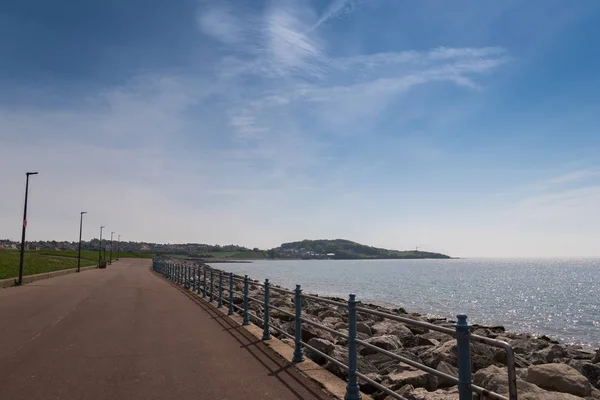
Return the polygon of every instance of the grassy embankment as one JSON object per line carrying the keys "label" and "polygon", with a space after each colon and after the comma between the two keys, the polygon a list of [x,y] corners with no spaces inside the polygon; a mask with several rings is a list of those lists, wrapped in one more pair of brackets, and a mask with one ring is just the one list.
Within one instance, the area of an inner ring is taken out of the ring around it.
{"label": "grassy embankment", "polygon": [[[24,275],[30,275],[77,267],[77,251],[43,250],[38,251],[32,250],[26,250],[24,257]],[[20,254],[19,250],[9,249],[0,249],[0,279],[14,278],[18,276]],[[81,267],[95,265],[98,263],[98,252],[94,251],[81,251]],[[146,254],[137,254],[122,252],[120,254],[121,258],[152,258],[154,255]],[[113,259],[117,256],[113,252]]]}

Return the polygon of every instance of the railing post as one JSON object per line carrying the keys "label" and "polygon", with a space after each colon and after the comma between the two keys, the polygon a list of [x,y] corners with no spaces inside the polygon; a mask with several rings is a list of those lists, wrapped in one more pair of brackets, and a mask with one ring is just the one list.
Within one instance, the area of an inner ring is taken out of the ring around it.
{"label": "railing post", "polygon": [[212,302],[214,301],[214,269],[212,268],[210,268],[210,297],[209,301]]}
{"label": "railing post", "polygon": [[200,296],[201,290],[200,280],[201,268],[203,267],[199,266],[197,268],[196,274],[197,284],[196,288],[198,296],[199,294]]}
{"label": "railing post", "polygon": [[249,293],[248,275],[245,275],[244,280],[244,305],[243,324],[241,325],[245,326],[249,325],[249,317],[248,313],[249,301],[248,297]]}
{"label": "railing post", "polygon": [[218,304],[218,308],[222,308],[223,306],[222,298],[223,296],[223,271],[221,270],[219,270],[219,293]]}
{"label": "railing post", "polygon": [[233,274],[231,271],[229,274],[229,304],[228,315],[233,315],[234,313],[233,300],[233,289],[234,283]]}
{"label": "railing post", "polygon": [[457,315],[456,332],[457,345],[458,365],[458,376],[459,382],[458,387],[460,400],[472,400],[472,393],[470,389],[472,382],[471,357],[470,354],[470,331],[466,315],[462,314]]}
{"label": "railing post", "polygon": [[261,340],[267,340],[271,339],[270,332],[269,321],[270,323],[270,314],[269,310],[270,294],[269,280],[265,278],[264,287],[264,324],[263,335]]}
{"label": "railing post", "polygon": [[191,280],[191,268],[188,264],[188,266],[186,266],[186,289],[188,289],[190,288]]}
{"label": "railing post", "polygon": [[197,275],[197,266],[193,266],[192,269],[192,279],[193,277],[192,286],[192,291],[195,292],[196,292],[198,284]]}
{"label": "railing post", "polygon": [[202,297],[205,298],[207,297],[207,287],[206,289],[207,283],[207,268],[205,264],[203,267],[203,292]]}
{"label": "railing post", "polygon": [[357,326],[356,305],[355,294],[350,294],[348,302],[348,357],[349,361],[348,382],[346,389],[345,400],[357,400],[361,399],[360,388],[356,374],[357,370],[357,348],[356,341],[357,331],[356,324]]}
{"label": "railing post", "polygon": [[304,361],[302,339],[302,291],[300,285],[296,285],[295,292],[295,347],[292,362],[296,362],[295,363]]}

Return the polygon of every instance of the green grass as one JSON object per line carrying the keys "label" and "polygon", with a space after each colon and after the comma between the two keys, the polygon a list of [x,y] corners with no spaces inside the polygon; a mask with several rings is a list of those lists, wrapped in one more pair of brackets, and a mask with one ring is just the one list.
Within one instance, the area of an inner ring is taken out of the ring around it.
{"label": "green grass", "polygon": [[[77,267],[77,251],[45,250],[38,251],[30,250],[26,250],[24,256],[24,275],[30,275]],[[0,279],[4,279],[17,277],[18,273],[20,254],[19,250],[7,249],[0,249]],[[96,265],[98,261],[98,252],[94,251],[82,251],[81,267]],[[124,252],[120,253],[121,258],[152,258],[154,255],[146,254],[139,254]],[[117,257],[113,252],[113,259]]]}
{"label": "green grass", "polygon": [[198,253],[194,255],[195,257],[204,258],[208,260],[211,258],[218,259],[244,260],[257,259],[263,259],[268,257],[262,252],[247,251],[245,252],[212,252]]}
{"label": "green grass", "polygon": [[[68,250],[41,250],[36,252],[43,255],[66,257],[70,257],[77,258],[79,252]],[[120,258],[152,258],[156,255],[150,254],[143,254],[126,252],[120,251]],[[82,250],[81,255],[82,259],[98,261],[98,251],[86,250]],[[116,259],[117,252],[113,251],[113,260]],[[107,250],[106,255],[107,259],[110,253]]]}
{"label": "green grass", "polygon": [[267,259],[265,252],[260,251],[256,252],[254,251],[236,252],[234,251],[230,252],[222,251],[220,252],[202,252],[191,254],[169,254],[166,256],[184,259],[195,258],[193,259],[200,258],[207,260],[214,259],[246,260]]}

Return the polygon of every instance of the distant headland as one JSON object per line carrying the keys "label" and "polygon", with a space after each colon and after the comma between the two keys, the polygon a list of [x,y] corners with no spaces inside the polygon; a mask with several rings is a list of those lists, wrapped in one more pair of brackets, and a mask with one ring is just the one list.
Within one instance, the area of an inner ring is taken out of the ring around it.
{"label": "distant headland", "polygon": [[[372,259],[450,259],[448,255],[426,251],[412,250],[400,251],[374,247],[342,239],[332,240],[304,240],[295,242],[283,243],[278,247],[267,250],[256,248],[251,249],[246,247],[235,245],[214,245],[195,243],[173,244],[160,244],[156,243],[124,241],[117,243],[113,241],[113,249],[131,253],[176,256],[216,261],[221,260],[293,259],[326,259],[349,260]],[[77,242],[59,241],[28,241],[25,249],[42,251],[55,250],[77,250]],[[90,241],[82,241],[82,250],[97,250],[100,244],[97,238]],[[10,240],[0,240],[0,248],[16,249],[20,244]],[[103,240],[102,247],[110,249],[110,241]]]}

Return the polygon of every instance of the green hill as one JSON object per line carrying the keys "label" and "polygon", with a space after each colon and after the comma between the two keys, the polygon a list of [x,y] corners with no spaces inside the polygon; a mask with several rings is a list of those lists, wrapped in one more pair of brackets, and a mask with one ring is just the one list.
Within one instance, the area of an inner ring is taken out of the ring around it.
{"label": "green hill", "polygon": [[297,242],[284,243],[279,247],[269,251],[271,257],[278,258],[291,258],[318,259],[322,258],[341,259],[449,259],[450,257],[446,255],[438,253],[419,251],[399,251],[373,247],[342,239],[337,239],[333,240],[305,240]]}

